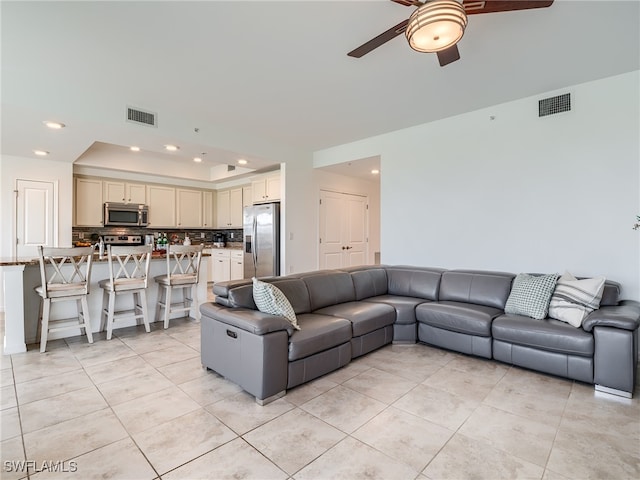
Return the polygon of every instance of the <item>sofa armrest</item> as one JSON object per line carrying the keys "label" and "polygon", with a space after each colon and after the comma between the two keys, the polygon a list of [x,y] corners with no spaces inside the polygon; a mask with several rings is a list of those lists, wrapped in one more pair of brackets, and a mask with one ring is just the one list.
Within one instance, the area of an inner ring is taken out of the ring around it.
{"label": "sofa armrest", "polygon": [[632,300],[625,300],[614,306],[604,306],[593,312],[587,316],[582,325],[583,329],[588,332],[592,331],[594,327],[599,326],[613,327],[621,329],[633,331],[639,328],[640,324],[640,303]]}
{"label": "sofa armrest", "polygon": [[201,314],[223,323],[233,326],[257,335],[264,335],[268,333],[279,331],[286,331],[291,335],[294,331],[291,323],[283,317],[269,314],[258,311],[245,308],[234,308],[224,307],[210,302],[200,305],[200,310]]}

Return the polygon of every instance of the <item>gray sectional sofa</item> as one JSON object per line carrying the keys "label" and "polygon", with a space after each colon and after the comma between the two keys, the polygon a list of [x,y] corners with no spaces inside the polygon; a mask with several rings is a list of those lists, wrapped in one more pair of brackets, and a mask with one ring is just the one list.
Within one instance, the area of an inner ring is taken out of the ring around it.
{"label": "gray sectional sofa", "polygon": [[253,300],[253,289],[250,279],[214,284],[215,302],[201,304],[201,352],[202,364],[236,383],[263,404],[283,396],[287,390],[347,365],[351,360],[390,343],[423,343],[519,366],[596,385],[596,389],[628,397],[633,395],[638,357],[638,328],[640,324],[640,302],[619,300],[620,285],[610,281],[606,281],[600,308],[588,315],[580,329],[550,318],[541,320],[503,313],[515,275],[504,272],[436,269],[405,266],[366,266],[343,270],[333,270],[262,279],[277,286],[292,304],[301,330],[294,330],[290,322],[282,317],[259,312]]}

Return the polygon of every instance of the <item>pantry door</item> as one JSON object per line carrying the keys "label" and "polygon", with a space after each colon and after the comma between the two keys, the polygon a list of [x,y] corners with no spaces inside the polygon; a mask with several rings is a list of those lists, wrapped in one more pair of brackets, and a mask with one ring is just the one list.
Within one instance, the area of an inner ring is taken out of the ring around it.
{"label": "pantry door", "polygon": [[321,190],[320,195],[319,230],[320,234],[319,245],[319,268],[324,269],[333,269],[368,264],[368,198],[364,196]]}
{"label": "pantry door", "polygon": [[16,184],[16,193],[15,252],[17,257],[38,257],[37,246],[41,245],[54,246],[55,230],[55,194],[56,190],[54,182],[26,180],[17,179]]}

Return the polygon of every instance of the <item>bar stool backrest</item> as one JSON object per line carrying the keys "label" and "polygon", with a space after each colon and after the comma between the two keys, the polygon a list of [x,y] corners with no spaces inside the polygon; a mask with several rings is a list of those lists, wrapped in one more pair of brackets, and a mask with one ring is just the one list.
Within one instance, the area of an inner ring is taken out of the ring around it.
{"label": "bar stool backrest", "polygon": [[149,268],[152,251],[152,245],[132,246],[115,246],[107,245],[107,254],[109,266],[110,282],[116,290],[120,287],[125,289],[134,287],[137,288],[147,288]]}
{"label": "bar stool backrest", "polygon": [[49,298],[88,294],[90,287],[90,277],[94,250],[94,246],[69,248],[50,247],[38,246],[42,294],[42,298]]}
{"label": "bar stool backrest", "polygon": [[[169,245],[166,257],[167,269],[167,273],[170,283],[198,283],[199,279],[200,265],[202,256],[202,252],[204,245],[199,245],[186,246],[182,245]],[[170,265],[173,260],[173,266]]]}

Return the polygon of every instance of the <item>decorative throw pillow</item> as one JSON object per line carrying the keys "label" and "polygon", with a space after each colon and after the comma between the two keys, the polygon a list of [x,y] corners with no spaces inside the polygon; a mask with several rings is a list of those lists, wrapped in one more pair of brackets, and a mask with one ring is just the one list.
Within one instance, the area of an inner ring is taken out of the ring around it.
{"label": "decorative throw pillow", "polygon": [[506,313],[528,316],[537,319],[544,319],[547,315],[550,300],[555,288],[558,276],[557,274],[540,275],[536,276],[522,273],[517,275],[513,282],[512,288],[504,309]]}
{"label": "decorative throw pillow", "polygon": [[275,286],[271,284],[263,282],[253,276],[253,296],[255,304],[261,312],[282,316],[289,320],[295,330],[300,330],[294,310],[291,304],[281,290]]}
{"label": "decorative throw pillow", "polygon": [[566,272],[558,279],[557,284],[549,305],[549,316],[558,320],[568,323],[577,328],[581,326],[583,321],[589,313],[599,308],[604,289],[605,277],[602,276],[580,280],[576,279],[572,274]]}

